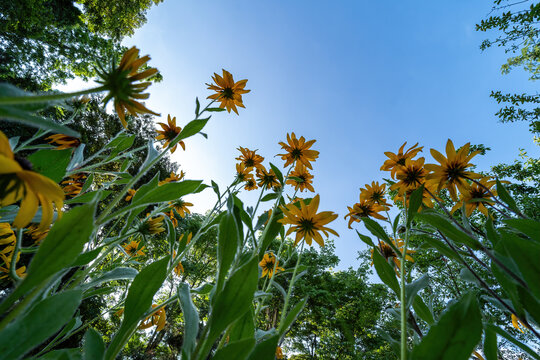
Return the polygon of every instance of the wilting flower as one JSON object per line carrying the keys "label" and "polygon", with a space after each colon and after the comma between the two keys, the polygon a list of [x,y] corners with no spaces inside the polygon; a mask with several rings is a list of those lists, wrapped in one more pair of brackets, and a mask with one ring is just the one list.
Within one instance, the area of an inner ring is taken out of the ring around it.
{"label": "wilting flower", "polygon": [[171,208],[170,212],[166,213],[167,217],[168,216],[172,223],[174,227],[177,227],[178,225],[178,221],[175,216],[174,212]]}
{"label": "wilting flower", "polygon": [[61,185],[63,185],[63,189],[65,194],[70,197],[74,197],[80,194],[84,185],[86,177],[86,175],[79,173],[68,177],[68,179],[61,182]]}
{"label": "wilting flower", "polygon": [[[296,163],[295,168],[290,174],[286,184],[290,184],[294,186],[296,190],[300,190],[302,192],[306,189],[314,193],[314,189],[312,183],[313,176],[302,163]],[[290,177],[295,177],[295,179]]]}
{"label": "wilting flower", "polygon": [[[156,331],[161,331],[165,327],[166,321],[166,315],[164,307],[161,307],[161,308],[146,318],[142,321],[138,328],[141,329],[145,329],[149,328],[153,326],[157,326]],[[154,304],[153,303],[152,308],[156,308],[158,306]]]}
{"label": "wilting flower", "polygon": [[397,154],[390,152],[385,152],[385,154],[389,159],[385,161],[381,167],[381,170],[387,171],[391,171],[391,177],[394,178],[396,172],[401,166],[405,165],[405,160],[414,158],[418,153],[422,151],[423,146],[417,148],[418,144],[417,143],[404,152],[404,148],[407,142],[405,142],[399,149]]}
{"label": "wilting flower", "polygon": [[377,182],[373,181],[371,185],[365,183],[365,189],[363,188],[360,189],[360,199],[364,199],[373,203],[378,204],[384,206],[391,206],[386,201],[384,197],[386,188],[386,184],[381,185]]}
{"label": "wilting flower", "polygon": [[259,263],[259,265],[262,269],[262,277],[268,276],[268,278],[272,278],[274,271],[274,267],[277,274],[278,271],[282,271],[285,269],[281,267],[279,267],[279,261],[278,261],[273,253],[265,253],[262,260]]}
{"label": "wilting flower", "polygon": [[345,219],[350,216],[348,227],[352,229],[351,224],[354,222],[360,222],[360,218],[367,217],[371,217],[383,220],[387,218],[379,214],[379,212],[388,210],[388,208],[384,206],[371,202],[365,199],[360,199],[360,203],[355,203],[352,208],[348,206],[349,213],[344,217]]}
{"label": "wilting flower", "polygon": [[158,185],[160,186],[167,183],[174,182],[182,180],[185,176],[185,172],[183,171],[182,170],[178,176],[175,172],[171,172],[169,176],[165,179],[159,182]]}
{"label": "wilting flower", "polygon": [[248,80],[246,79],[234,82],[232,74],[222,68],[223,77],[215,73],[212,78],[215,84],[206,84],[209,90],[217,91],[216,93],[207,97],[207,98],[219,101],[220,103],[219,108],[226,108],[230,114],[231,108],[238,116],[237,106],[244,108],[242,97],[242,95],[251,91],[244,89]]}
{"label": "wilting flower", "polygon": [[131,200],[134,196],[136,194],[137,190],[131,189],[128,190],[128,195],[126,196],[125,201],[131,201]]}
{"label": "wilting flower", "polygon": [[56,147],[56,150],[60,150],[69,148],[73,148],[78,147],[81,143],[81,142],[78,138],[61,134],[55,134],[45,138],[45,140],[49,140],[49,144],[51,144],[55,143],[58,147]]}
{"label": "wilting flower", "polygon": [[[163,215],[161,215],[154,218],[149,218],[144,222],[140,225],[138,230],[141,234],[148,235],[157,234],[165,231],[164,223],[163,222],[164,218]],[[149,215],[150,214],[145,215],[148,217]]]}
{"label": "wilting flower", "polygon": [[275,355],[276,359],[280,360],[283,359],[284,356],[281,348],[278,346],[276,349]]}
{"label": "wilting flower", "polygon": [[127,123],[125,119],[126,109],[129,114],[135,116],[146,113],[158,116],[161,115],[148,109],[137,100],[149,98],[149,93],[141,93],[151,85],[151,82],[138,83],[138,81],[145,79],[157,73],[157,69],[153,68],[138,72],[139,68],[150,60],[149,55],[139,58],[139,51],[136,47],[132,47],[124,53],[119,65],[117,67],[112,62],[109,71],[102,69],[96,71],[101,79],[96,81],[104,86],[109,92],[103,101],[105,105],[112,99],[114,99],[114,107],[124,127],[127,128]]}
{"label": "wilting flower", "polygon": [[305,166],[310,169],[312,169],[311,161],[315,161],[319,157],[319,152],[315,150],[310,150],[310,148],[317,140],[311,140],[306,142],[304,137],[302,135],[298,140],[294,132],[287,136],[287,143],[283,142],[279,143],[283,149],[288,153],[284,154],[277,154],[283,158],[286,162],[284,166],[285,167],[296,162],[300,162]]}
{"label": "wilting flower", "polygon": [[245,183],[244,189],[249,191],[254,190],[255,190],[258,188],[257,183],[254,178],[250,178],[246,180]]}
{"label": "wilting flower", "polygon": [[20,209],[13,223],[16,228],[22,228],[29,224],[36,213],[41,203],[42,213],[40,225],[40,230],[46,230],[52,222],[53,218],[53,203],[60,217],[64,198],[64,192],[54,181],[42,175],[32,171],[32,165],[28,160],[14,156],[6,136],[0,130],[0,208],[9,205],[21,200]]}
{"label": "wilting flower", "polygon": [[132,257],[139,256],[143,256],[145,255],[143,251],[144,247],[144,246],[139,249],[139,245],[140,241],[133,241],[133,240],[129,243],[124,245],[123,247],[125,251],[128,255]]}
{"label": "wilting flower", "polygon": [[[391,259],[396,266],[394,269],[397,275],[399,276],[399,270],[401,267],[401,262],[396,253],[391,246],[384,242],[380,241],[379,240],[379,244],[377,248],[380,253],[387,261]],[[401,239],[395,240],[391,238],[391,240],[395,247],[399,249],[402,253],[404,246],[404,241]],[[414,253],[417,251],[413,250],[407,249],[405,255],[405,261],[414,262],[414,259],[409,255]],[[373,258],[373,254],[374,250],[373,248],[370,249],[371,255],[372,260]]]}
{"label": "wilting flower", "polygon": [[527,329],[527,326],[519,319],[518,319],[516,315],[512,313],[511,315],[511,319],[513,327],[520,331],[521,333],[525,333],[524,332],[523,328]]}
{"label": "wilting flower", "polygon": [[[169,114],[167,123],[158,123],[162,128],[162,130],[155,130],[159,135],[154,139],[159,140],[167,140],[163,146],[165,149],[180,133],[183,128],[176,126],[176,117],[171,118]],[[185,144],[183,141],[179,141],[171,150],[171,153],[174,153],[176,149],[178,144],[185,150]]]}
{"label": "wilting flower", "polygon": [[[184,274],[184,268],[181,262],[177,262],[179,263],[175,266],[174,271],[177,276],[180,276],[183,272]],[[175,258],[177,254],[176,251],[173,251],[173,258]]]}
{"label": "wilting flower", "polygon": [[31,236],[35,243],[39,243],[40,242],[48,235],[49,229],[44,230],[42,231],[38,230],[38,226],[34,225],[31,225],[26,229],[25,233]]}
{"label": "wilting flower", "polygon": [[267,170],[266,170],[263,165],[261,168],[258,168],[256,174],[259,179],[259,183],[257,184],[261,187],[265,187],[267,189],[280,186],[280,184],[275,173],[274,173],[273,169]]}
{"label": "wilting flower", "polygon": [[489,212],[485,205],[493,203],[492,195],[497,195],[496,189],[492,189],[496,183],[496,180],[489,180],[489,178],[483,178],[479,180],[480,185],[474,182],[462,192],[459,201],[454,206],[451,211],[452,213],[459,209],[465,204],[466,216],[471,216],[474,210],[478,210],[483,213],[487,217],[489,217]]}
{"label": "wilting flower", "polygon": [[235,159],[238,160],[242,162],[246,169],[247,168],[250,172],[253,167],[257,168],[261,168],[263,165],[261,164],[265,158],[255,153],[258,150],[250,150],[246,148],[240,147],[237,149],[243,154]]}
{"label": "wilting flower", "polygon": [[432,155],[441,165],[431,164],[426,164],[425,168],[432,172],[425,177],[431,183],[437,184],[438,191],[445,187],[449,192],[453,200],[457,202],[456,186],[462,192],[466,192],[468,185],[465,179],[480,178],[481,175],[465,170],[472,166],[469,162],[473,157],[480,153],[480,151],[476,151],[469,153],[470,143],[465,144],[457,153],[452,142],[449,138],[446,147],[447,158],[435,149],[430,150]]}
{"label": "wilting flower", "polygon": [[183,218],[185,218],[187,214],[191,214],[190,209],[189,211],[188,206],[193,206],[193,204],[185,201],[181,199],[178,199],[173,202],[170,202],[171,207],[176,210],[179,215]]}
{"label": "wilting flower", "polygon": [[391,186],[389,190],[397,190],[399,195],[403,195],[404,193],[413,191],[423,184],[425,183],[425,178],[428,173],[424,167],[424,163],[425,159],[423,157],[416,160],[406,159],[405,164],[396,171],[395,176],[399,181]]}
{"label": "wilting flower", "polygon": [[0,245],[2,245],[15,244],[16,240],[16,236],[9,223],[0,223]]}
{"label": "wilting flower", "polygon": [[317,213],[320,199],[318,193],[307,206],[303,200],[300,200],[300,208],[293,203],[280,207],[284,214],[284,218],[277,221],[285,225],[291,225],[285,236],[289,235],[293,232],[296,232],[295,245],[299,243],[303,238],[308,245],[312,245],[312,240],[315,240],[320,246],[324,246],[324,241],[319,231],[323,232],[328,237],[328,232],[338,236],[337,232],[325,226],[327,224],[336,219],[338,215],[330,211],[326,211]]}
{"label": "wilting flower", "polygon": [[249,179],[254,179],[253,174],[250,173],[253,168],[247,168],[243,162],[236,164],[236,178],[238,182],[246,181]]}

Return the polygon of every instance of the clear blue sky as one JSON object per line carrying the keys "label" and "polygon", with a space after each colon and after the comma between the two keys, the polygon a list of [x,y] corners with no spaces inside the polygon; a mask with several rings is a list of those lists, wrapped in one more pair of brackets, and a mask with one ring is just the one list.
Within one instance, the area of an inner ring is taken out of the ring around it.
{"label": "clear blue sky", "polygon": [[[383,151],[395,152],[404,141],[443,150],[448,137],[458,146],[468,142],[485,144],[493,149],[485,158],[475,159],[482,171],[499,162],[510,162],[517,158],[519,148],[524,148],[532,155],[539,155],[525,124],[500,124],[494,116],[498,106],[488,95],[493,88],[508,91],[535,91],[525,74],[518,72],[503,76],[499,69],[506,56],[500,48],[481,53],[479,46],[486,34],[476,32],[473,26],[489,13],[491,1],[262,1],[187,1],[167,0],[148,12],[148,23],[123,43],[138,46],[142,53],[152,55],[151,65],[162,71],[165,81],[150,88],[151,96],[146,105],[165,116],[170,112],[181,125],[192,119],[195,95],[202,100],[210,94],[205,85],[213,73],[227,68],[237,80],[247,78],[251,93],[244,95],[245,109],[240,109],[240,116],[224,113],[213,116],[206,129],[209,139],[198,136],[187,141],[185,153],[179,148],[173,157],[192,179],[214,180],[223,188],[229,184],[234,174],[238,146],[257,148],[261,155],[282,166],[282,159],[272,157],[281,152],[278,143],[291,131],[317,141],[314,147],[321,155],[314,165],[315,189],[321,196],[321,210],[333,210],[341,216],[332,225],[342,236],[335,241],[342,268],[356,265],[356,252],[365,248],[343,218],[347,211],[346,206],[358,202],[359,186],[388,176],[379,169],[385,158]],[[209,190],[191,198],[197,212],[203,212],[213,205],[213,193]],[[253,205],[257,196],[253,194],[242,198]],[[430,162],[429,151],[423,153]]]}

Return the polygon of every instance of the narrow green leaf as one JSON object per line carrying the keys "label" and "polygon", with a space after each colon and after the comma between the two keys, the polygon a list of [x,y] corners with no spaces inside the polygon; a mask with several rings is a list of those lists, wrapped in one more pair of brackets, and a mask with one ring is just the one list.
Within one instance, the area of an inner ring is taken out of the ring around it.
{"label": "narrow green leaf", "polygon": [[222,348],[217,351],[212,359],[215,360],[245,359],[251,352],[255,345],[255,338],[248,338],[237,341],[232,341]]}
{"label": "narrow green leaf", "polygon": [[279,339],[279,333],[265,339],[258,343],[250,354],[247,360],[275,360],[275,355],[276,349],[278,345]]}
{"label": "narrow green leaf", "polygon": [[528,346],[522,343],[516,339],[514,337],[504,330],[498,327],[491,325],[486,325],[486,327],[498,334],[524,351],[534,359],[539,360],[540,360],[540,355],[535,351]]}
{"label": "narrow green leaf", "polygon": [[434,238],[430,236],[422,236],[421,239],[425,240],[425,245],[435,249],[443,255],[451,259],[453,259],[457,261],[461,261],[458,255],[447,245],[442,241],[436,238]]}
{"label": "narrow green leaf", "polygon": [[274,193],[269,193],[264,196],[261,198],[261,202],[264,202],[272,200],[277,199],[279,195],[279,193],[272,192]]}
{"label": "narrow green leaf", "polygon": [[406,291],[406,308],[409,309],[418,293],[418,292],[424,288],[429,285],[429,276],[426,274],[420,278],[410,283],[405,285]]}
{"label": "narrow green leaf", "polygon": [[225,108],[208,108],[204,111],[213,112],[220,112],[225,111]]}
{"label": "narrow green leaf", "polygon": [[112,192],[113,191],[107,190],[97,190],[95,191],[86,192],[86,193],[67,200],[64,202],[67,204],[77,204],[90,202],[96,199],[97,201],[101,201],[108,197]]}
{"label": "narrow green leaf", "polygon": [[86,145],[85,144],[81,144],[74,150],[73,155],[67,167],[66,171],[71,171],[81,166],[81,165],[84,160],[84,150]]}
{"label": "narrow green leaf", "polygon": [[540,242],[540,222],[532,219],[507,219],[502,221],[512,227],[518,230],[524,234],[528,236],[535,241]]}
{"label": "narrow green leaf", "polygon": [[373,252],[373,260],[376,271],[380,279],[395,292],[395,293],[399,298],[400,290],[400,286],[398,281],[394,270],[392,267],[379,252],[376,247]]}
{"label": "narrow green leaf", "polygon": [[44,149],[35,152],[28,157],[28,160],[33,164],[33,170],[49,178],[58,183],[64,178],[68,164],[69,164],[71,156],[71,149],[56,150],[54,149]]}
{"label": "narrow green leaf", "polygon": [[231,326],[229,333],[230,340],[231,342],[249,338],[253,338],[255,333],[254,321],[253,316],[254,318],[254,310],[252,305],[249,310]]}
{"label": "narrow green leaf", "polygon": [[283,175],[279,168],[274,165],[275,164],[270,163],[269,164],[271,168],[274,172],[275,173],[277,178],[282,185],[283,183]]}
{"label": "narrow green leaf", "polygon": [[305,298],[302,300],[293,307],[287,315],[283,323],[280,324],[278,331],[280,337],[283,337],[288,330],[289,328],[294,322],[307,303],[308,298]]}
{"label": "narrow green leaf", "polygon": [[85,335],[84,340],[84,354],[85,360],[103,360],[105,352],[105,345],[103,341],[102,337],[97,331],[92,328],[89,328]]}
{"label": "narrow green leaf", "polygon": [[358,232],[358,230],[356,230],[356,232],[360,239],[369,246],[371,247],[375,247],[374,243],[372,242],[371,238]]}
{"label": "narrow green leaf", "polygon": [[17,123],[32,127],[40,128],[45,130],[49,130],[53,132],[75,137],[80,137],[80,134],[66,126],[57,123],[52,120],[37,116],[30,112],[18,109],[12,106],[4,106],[0,106],[0,119]]}
{"label": "narrow green leaf", "polygon": [[499,234],[497,232],[494,227],[492,219],[489,216],[486,222],[486,231],[487,239],[491,242],[493,246],[496,246],[500,238]]}
{"label": "narrow green leaf", "polygon": [[470,236],[455,226],[451,223],[445,218],[438,214],[434,212],[429,212],[425,212],[425,211],[416,215],[418,217],[422,220],[431,225],[443,233],[447,237],[454,241],[468,246],[475,250],[478,250],[482,248],[481,243],[476,239]]}
{"label": "narrow green leaf", "polygon": [[144,162],[141,167],[141,169],[145,168],[148,164],[149,165],[159,154],[155,147],[152,139],[148,141],[147,146],[147,155]]}
{"label": "narrow green leaf", "polygon": [[205,126],[209,119],[208,117],[207,119],[193,120],[186,125],[180,133],[175,139],[175,141],[179,141],[183,139],[185,139],[194,135],[200,132]]}
{"label": "narrow green leaf", "polygon": [[425,303],[421,297],[417,295],[416,297],[415,295],[412,305],[415,312],[422,320],[426,321],[429,325],[433,325],[434,321],[433,315],[431,310],[430,309]]}
{"label": "narrow green leaf", "polygon": [[537,298],[540,298],[540,260],[540,242],[534,242],[511,233],[504,233],[501,242],[509,255],[513,260],[531,291]]}
{"label": "narrow green leaf", "polygon": [[133,279],[138,275],[138,271],[136,269],[125,267],[118,267],[104,274],[98,278],[92,280],[82,286],[85,290],[91,287],[97,286],[103,283],[111,281],[120,280],[129,280]]}
{"label": "narrow green leaf", "polygon": [[424,190],[424,186],[422,184],[418,189],[414,190],[410,196],[409,202],[409,206],[407,209],[407,226],[411,226],[410,225],[414,217],[417,213],[422,203]]}
{"label": "narrow green leaf", "polygon": [[183,359],[187,360],[191,359],[191,355],[196,347],[196,343],[199,330],[199,315],[197,309],[194,304],[191,297],[189,284],[181,283],[178,288],[178,297],[180,305],[181,306],[184,319],[184,336],[182,348]]}
{"label": "narrow green leaf", "polygon": [[511,196],[507,190],[498,179],[496,179],[496,183],[497,193],[498,197],[509,206],[509,208],[516,212],[516,213],[520,213],[519,209],[515,201]]}
{"label": "narrow green leaf", "polygon": [[490,326],[486,326],[484,330],[484,339],[483,348],[485,360],[498,360],[498,354],[497,335]]}
{"label": "narrow green leaf", "polygon": [[198,117],[200,108],[200,103],[198,99],[198,97],[196,97],[196,102],[195,100],[196,105],[195,110],[195,116]]}
{"label": "narrow green leaf", "polygon": [[260,239],[261,247],[259,253],[259,258],[263,257],[265,252],[268,247],[277,236],[279,232],[283,227],[283,224],[277,221],[283,218],[283,213],[280,211],[275,211],[270,221],[266,226]]}
{"label": "narrow green leaf", "polygon": [[236,220],[230,212],[227,212],[223,217],[220,222],[218,230],[218,245],[217,250],[218,272],[216,289],[219,291],[223,284],[236,255],[240,242]]}

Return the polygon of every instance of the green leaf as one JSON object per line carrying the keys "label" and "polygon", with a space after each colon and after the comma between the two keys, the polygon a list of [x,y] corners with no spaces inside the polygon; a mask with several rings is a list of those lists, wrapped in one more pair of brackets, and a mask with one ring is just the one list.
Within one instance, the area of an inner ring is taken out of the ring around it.
{"label": "green leaf", "polygon": [[105,350],[105,345],[101,336],[97,331],[92,328],[89,328],[85,335],[84,340],[84,356],[85,360],[101,360],[104,358]]}
{"label": "green leaf", "polygon": [[277,210],[273,212],[272,217],[269,221],[264,230],[259,241],[261,245],[259,253],[259,259],[263,257],[265,252],[268,247],[277,236],[281,228],[283,228],[283,224],[277,221],[283,218],[283,213]]}
{"label": "green leaf", "polygon": [[224,108],[208,108],[204,111],[213,112],[221,112],[227,110]]}
{"label": "green leaf", "polygon": [[278,193],[272,192],[274,193],[269,193],[264,196],[261,198],[261,202],[264,202],[276,199],[279,197],[279,193]]}
{"label": "green leaf", "polygon": [[[71,171],[81,166],[81,165],[84,160],[84,150],[86,145],[85,144],[81,144],[74,150],[73,155],[67,167],[66,171]],[[81,192],[83,192],[82,189]]]}
{"label": "green leaf", "polygon": [[208,117],[207,119],[193,120],[187,124],[173,142],[182,140],[192,136],[200,132],[205,126],[209,119]]}
{"label": "green leaf", "polygon": [[85,265],[97,258],[103,248],[103,246],[101,246],[93,250],[80,254],[70,266],[75,267]]}
{"label": "green leaf", "polygon": [[14,302],[33,288],[44,284],[49,281],[52,276],[61,270],[69,267],[82,251],[85,244],[89,239],[92,234],[94,228],[93,223],[96,203],[86,204],[72,209],[63,215],[63,217],[54,224],[46,238],[42,241],[37,252],[32,259],[27,271],[27,275],[17,288],[0,304],[0,313],[5,312]]}
{"label": "green leaf", "polygon": [[0,106],[0,119],[17,123],[32,127],[39,128],[57,133],[75,137],[80,137],[80,134],[66,126],[57,123],[52,120],[37,116],[32,113],[10,106],[3,105],[5,106]]}
{"label": "green leaf", "polygon": [[38,303],[26,314],[17,318],[0,332],[0,352],[2,359],[16,359],[20,358],[60,330],[63,325],[70,321],[81,301],[82,297],[82,290],[69,290],[46,298]]}
{"label": "green leaf", "polygon": [[219,292],[224,281],[235,258],[240,242],[236,220],[231,212],[227,212],[220,221],[218,233],[217,262],[218,260],[218,272],[216,288]]}
{"label": "green leaf", "polygon": [[540,242],[540,222],[532,219],[507,219],[502,221],[512,227],[518,230],[524,234],[528,236],[533,240]]}
{"label": "green leaf", "polygon": [[378,248],[375,248],[373,252],[373,260],[376,271],[380,279],[395,292],[395,293],[399,298],[400,290],[400,286],[398,281],[394,270],[392,267],[379,252]]}
{"label": "green leaf", "polygon": [[270,163],[269,164],[271,168],[274,172],[275,173],[277,178],[282,185],[283,183],[283,175],[279,168],[274,165],[275,164]]}
{"label": "green leaf", "polygon": [[53,180],[54,182],[59,183],[64,178],[68,164],[69,164],[71,156],[71,149],[56,150],[54,149],[44,149],[35,152],[28,157],[28,160],[33,164],[33,170]]}
{"label": "green leaf", "polygon": [[484,330],[484,339],[483,348],[485,360],[498,360],[498,354],[497,336],[493,329],[488,326],[486,326]]}
{"label": "green leaf", "polygon": [[458,301],[450,306],[441,316],[439,320],[435,325],[431,326],[429,332],[413,350],[412,355],[415,360],[467,360],[481,338],[482,332],[482,326],[481,315],[477,301],[474,293],[470,292],[465,295]]}
{"label": "green leaf", "polygon": [[181,182],[167,183],[149,190],[146,194],[133,198],[132,203],[130,207],[135,207],[148,204],[171,201],[178,199],[185,195],[199,192],[205,189],[207,185],[202,184],[202,180],[186,180]]}
{"label": "green leaf", "polygon": [[97,201],[101,201],[108,197],[112,192],[113,191],[107,190],[97,190],[95,191],[91,191],[73,198],[65,201],[66,204],[75,204],[86,203],[92,201],[97,198]]}
{"label": "green leaf", "polygon": [[442,241],[436,238],[432,238],[431,236],[421,236],[421,239],[424,240],[426,245],[430,247],[435,249],[443,255],[451,259],[453,259],[457,261],[461,261],[458,255],[447,245]]}
{"label": "green leaf", "polygon": [[150,139],[147,144],[147,155],[144,162],[140,168],[143,169],[153,161],[159,154],[159,153],[154,146],[154,143],[152,139]]}
{"label": "green leaf", "polygon": [[131,135],[124,133],[120,133],[112,140],[107,144],[107,148],[112,149],[109,155],[105,161],[111,160],[121,152],[128,149],[133,145],[136,135]]}
{"label": "green leaf", "polygon": [[231,326],[229,333],[230,340],[231,342],[249,338],[253,338],[255,332],[254,321],[253,316],[254,318],[254,310],[252,305],[249,310]]}
{"label": "green leaf", "polygon": [[496,246],[500,239],[500,237],[496,230],[495,230],[492,219],[489,216],[486,222],[486,231],[487,239],[491,242],[493,246]]}
{"label": "green leaf", "polygon": [[531,291],[537,298],[540,298],[540,246],[540,242],[534,242],[530,240],[524,239],[512,233],[504,233],[501,242],[509,255],[517,266],[520,272]]}
{"label": "green leaf", "polygon": [[358,232],[358,230],[356,230],[356,232],[360,239],[369,246],[371,247],[375,247],[374,243],[372,242],[371,238]]}
{"label": "green leaf", "polygon": [[405,285],[406,291],[406,308],[409,309],[418,293],[418,292],[424,288],[429,285],[429,277],[427,274],[416,280],[410,283]]}
{"label": "green leaf", "polygon": [[433,315],[431,310],[430,309],[425,303],[421,297],[417,295],[416,297],[415,295],[412,305],[415,312],[422,320],[426,321],[429,325],[433,325],[434,321]]}
{"label": "green leaf", "polygon": [[497,193],[498,197],[509,206],[509,208],[519,214],[520,212],[515,201],[506,189],[498,179],[496,179],[496,183]]}
{"label": "green leaf", "polygon": [[528,346],[515,339],[515,338],[504,330],[498,327],[488,324],[486,327],[498,334],[524,351],[534,359],[539,360],[540,360],[540,355],[535,351]]}
{"label": "green leaf", "polygon": [[195,112],[195,116],[198,117],[200,108],[200,103],[198,99],[198,97],[196,97],[196,103]]}
{"label": "green leaf", "polygon": [[422,220],[431,225],[443,233],[447,237],[454,241],[468,246],[475,250],[481,249],[482,247],[481,243],[476,239],[470,236],[455,226],[451,223],[444,217],[434,212],[427,212],[425,211],[416,215],[418,217]]}
{"label": "green leaf", "polygon": [[97,286],[105,282],[113,281],[118,280],[128,280],[134,279],[138,275],[138,271],[136,269],[125,267],[117,267],[96,279],[91,280],[90,282],[86,283],[82,286],[85,290],[91,287]]}
{"label": "green leaf", "polygon": [[392,243],[392,242],[383,227],[377,222],[369,218],[366,217],[361,219],[363,221],[366,228],[367,229],[376,237],[381,239],[387,243]]}
{"label": "green leaf", "polygon": [[276,334],[256,344],[255,348],[254,348],[247,359],[250,360],[275,360],[275,355],[276,349],[278,345],[279,340],[279,336],[280,335]]}
{"label": "green leaf", "polygon": [[413,191],[411,195],[410,196],[409,202],[409,206],[407,209],[407,226],[409,227],[414,217],[417,213],[422,203],[423,197],[424,187],[422,184],[420,187]]}
{"label": "green leaf", "polygon": [[218,197],[219,199],[220,197],[220,192],[218,184],[212,180],[211,181],[211,185],[214,191]]}
{"label": "green leaf", "polygon": [[115,359],[117,355],[122,349],[136,329],[143,316],[151,307],[153,298],[155,294],[160,288],[163,282],[166,278],[169,261],[169,257],[164,258],[149,265],[142,269],[133,281],[128,291],[125,303],[124,319],[118,331],[114,336],[106,352],[105,359]]}
{"label": "green leaf", "polygon": [[212,359],[216,360],[246,359],[249,354],[255,345],[255,338],[248,338],[237,341],[232,341],[222,348],[217,351]]}
{"label": "green leaf", "polygon": [[184,283],[181,283],[178,288],[178,297],[184,319],[184,335],[182,347],[182,351],[183,359],[189,360],[196,346],[197,337],[199,330],[199,315],[197,309],[194,304],[191,297],[189,285]]}
{"label": "green leaf", "polygon": [[294,322],[307,303],[308,298],[305,298],[295,305],[287,315],[284,321],[280,325],[278,331],[280,337],[283,337],[288,330],[289,328]]}

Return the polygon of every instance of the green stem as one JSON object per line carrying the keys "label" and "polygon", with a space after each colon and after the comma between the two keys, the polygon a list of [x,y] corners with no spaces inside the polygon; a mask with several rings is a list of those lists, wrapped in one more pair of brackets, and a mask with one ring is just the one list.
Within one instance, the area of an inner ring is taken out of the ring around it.
{"label": "green stem", "polygon": [[400,273],[400,284],[401,326],[401,360],[407,360],[407,319],[406,319],[408,311],[406,304],[406,288],[405,267],[407,250],[409,238],[409,226],[407,206],[407,196],[408,195],[404,194],[404,211],[406,220],[405,225],[405,237],[403,249],[400,255],[401,260]]}
{"label": "green stem", "polygon": [[17,234],[16,241],[12,255],[10,265],[10,275],[16,282],[20,282],[21,278],[17,275],[16,270],[16,266],[18,254],[21,246],[23,229],[22,228],[17,230]]}
{"label": "green stem", "polygon": [[21,104],[38,103],[42,103],[52,101],[65,99],[99,92],[107,90],[106,86],[102,86],[94,88],[71,93],[59,93],[47,95],[26,96],[20,97],[4,97],[0,98],[0,105],[14,105]]}
{"label": "green stem", "polygon": [[280,326],[284,323],[285,317],[286,319],[288,305],[292,292],[296,278],[297,272],[300,262],[304,247],[305,241],[303,241],[301,247],[301,248],[298,254],[297,262],[295,266],[287,294],[287,296],[285,299],[284,305],[282,313],[280,320]]}

